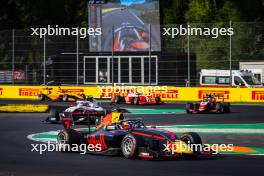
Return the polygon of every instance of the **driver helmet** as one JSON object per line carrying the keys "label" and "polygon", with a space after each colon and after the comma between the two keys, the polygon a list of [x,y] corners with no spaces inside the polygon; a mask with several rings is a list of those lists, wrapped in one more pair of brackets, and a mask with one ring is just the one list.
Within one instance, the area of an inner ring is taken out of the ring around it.
{"label": "driver helmet", "polygon": [[121,124],[121,129],[126,130],[132,129],[132,127],[128,122],[124,122],[122,123]]}
{"label": "driver helmet", "polygon": [[83,102],[79,102],[78,104],[79,108],[80,106],[84,106],[84,103]]}

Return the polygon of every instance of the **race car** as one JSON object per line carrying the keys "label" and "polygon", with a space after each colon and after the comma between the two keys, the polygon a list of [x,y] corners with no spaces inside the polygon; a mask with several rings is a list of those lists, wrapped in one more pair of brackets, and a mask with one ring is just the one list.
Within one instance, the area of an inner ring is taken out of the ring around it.
{"label": "race car", "polygon": [[89,117],[90,121],[91,119],[91,123],[95,123],[100,117],[105,115],[106,114],[106,110],[100,106],[98,104],[95,100],[86,101],[88,100],[84,101],[77,101],[75,105],[72,105],[66,109],[61,113],[55,108],[51,108],[50,111],[50,115],[46,118],[45,122],[62,122],[60,121],[64,118],[72,118],[74,123],[83,122],[87,122]]}
{"label": "race car", "polygon": [[60,151],[72,151],[64,146],[76,146],[85,145],[100,146],[100,150],[90,150],[86,153],[109,155],[122,155],[128,159],[140,158],[144,159],[167,158],[172,158],[184,156],[189,156],[193,157],[202,156],[210,156],[216,153],[212,149],[207,149],[202,145],[202,141],[199,135],[193,132],[183,134],[179,136],[172,132],[155,128],[156,127],[147,128],[141,120],[133,119],[128,120],[128,119],[119,121],[115,123],[108,124],[102,128],[92,132],[89,127],[89,131],[80,131],[70,128],[69,118],[64,121],[66,128],[58,132],[57,141],[60,147]]}
{"label": "race car", "polygon": [[164,102],[162,102],[160,97],[158,96],[154,97],[151,95],[144,95],[140,93],[129,93],[128,95],[124,97],[122,96],[114,96],[111,101],[112,104],[119,104],[123,102],[127,104],[141,105],[150,104],[164,104]]}
{"label": "race car", "polygon": [[[209,94],[205,96],[204,96],[202,101],[198,103],[187,103],[186,106],[186,112],[190,114],[193,113],[229,113],[231,112],[230,107],[231,106],[229,102],[224,102],[224,95],[220,94]],[[217,101],[217,99],[220,99],[220,101]]]}
{"label": "race car", "polygon": [[61,101],[65,102],[69,101],[84,100],[88,97],[83,93],[78,90],[70,90],[72,91],[61,89],[61,87],[60,86],[56,87],[51,87],[45,86],[47,87],[42,88],[38,96],[38,100],[41,101],[49,100],[56,101]]}
{"label": "race car", "polygon": [[[143,28],[136,26],[132,25],[129,23],[122,23],[119,27],[114,30],[114,40],[111,32],[107,34],[103,47],[105,52],[106,51],[111,51],[112,49],[112,41],[114,41],[114,51],[120,52],[137,51],[148,51],[149,45],[149,35],[147,30]],[[153,43],[156,43],[156,40],[154,40]],[[155,46],[157,45],[152,44]]]}

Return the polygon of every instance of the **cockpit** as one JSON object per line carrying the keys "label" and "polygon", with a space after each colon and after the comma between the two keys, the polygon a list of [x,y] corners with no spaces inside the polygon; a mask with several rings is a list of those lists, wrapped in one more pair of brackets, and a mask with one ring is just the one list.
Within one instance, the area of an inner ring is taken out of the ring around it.
{"label": "cockpit", "polygon": [[119,121],[119,122],[108,125],[104,128],[107,130],[129,130],[137,128],[146,128],[146,127],[142,121],[140,120],[122,120],[124,121]]}

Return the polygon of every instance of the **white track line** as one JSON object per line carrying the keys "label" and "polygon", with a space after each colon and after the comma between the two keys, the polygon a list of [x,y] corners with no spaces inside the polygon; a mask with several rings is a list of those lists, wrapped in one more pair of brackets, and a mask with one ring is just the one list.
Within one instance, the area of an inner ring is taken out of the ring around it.
{"label": "white track line", "polygon": [[196,132],[213,133],[244,133],[248,134],[263,133],[264,135],[264,129],[230,129],[232,128],[228,129],[229,128],[225,129],[210,129],[202,128],[204,129],[198,128],[161,128],[163,129],[174,132],[189,132],[191,131]]}
{"label": "white track line", "polygon": [[143,21],[134,13],[129,10],[127,11],[132,14],[142,25],[145,25]]}

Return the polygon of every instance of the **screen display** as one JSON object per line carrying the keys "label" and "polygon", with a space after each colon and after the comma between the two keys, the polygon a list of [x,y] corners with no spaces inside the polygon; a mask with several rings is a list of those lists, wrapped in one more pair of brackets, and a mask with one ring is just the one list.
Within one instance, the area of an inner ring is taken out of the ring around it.
{"label": "screen display", "polygon": [[[159,0],[108,0],[105,4],[93,6],[94,5],[89,5],[89,27],[101,27],[102,31],[102,36],[92,36],[90,39],[90,52],[111,52],[113,46],[115,52],[129,52],[148,51],[150,46],[150,41],[149,36],[151,36],[151,51],[160,51],[160,26]],[[151,35],[149,34],[150,28],[151,24]]]}

